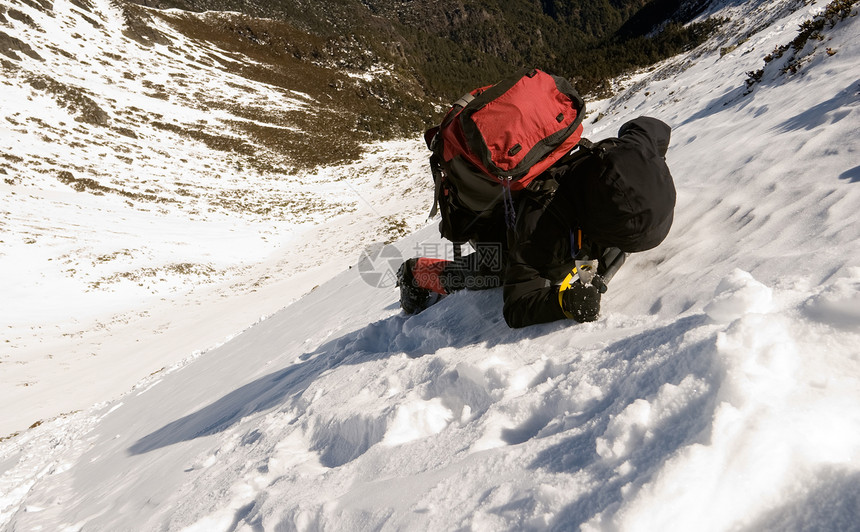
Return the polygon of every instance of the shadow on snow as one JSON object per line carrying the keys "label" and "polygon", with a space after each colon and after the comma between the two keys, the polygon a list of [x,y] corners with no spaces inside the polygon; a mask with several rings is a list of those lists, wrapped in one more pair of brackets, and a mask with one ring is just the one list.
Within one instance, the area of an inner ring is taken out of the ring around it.
{"label": "shadow on snow", "polygon": [[[410,316],[399,314],[377,322],[328,342],[313,351],[302,354],[297,362],[240,387],[200,410],[174,421],[138,440],[127,450],[134,455],[142,454],[181,442],[215,434],[229,429],[246,416],[282,406],[289,401],[297,405],[302,394],[323,372],[342,365],[358,365],[402,354],[415,358],[434,353],[443,348],[459,348],[480,344],[491,347],[541,336],[568,325],[562,323],[550,324],[515,330],[509,329],[501,316],[501,290],[490,290],[483,292],[464,292],[454,294],[418,315]],[[296,354],[286,353],[285,358],[292,360]]]}
{"label": "shadow on snow", "polygon": [[[559,473],[586,472],[591,478],[600,480],[600,484],[557,513],[552,528],[560,530],[576,529],[597,514],[622,500],[622,487],[634,481],[637,486],[646,483],[670,456],[685,446],[711,438],[708,432],[717,403],[716,398],[722,377],[718,375],[722,372],[717,361],[715,344],[712,336],[686,346],[681,345],[685,333],[707,323],[705,315],[696,315],[680,319],[662,328],[650,330],[619,341],[607,348],[608,356],[603,365],[607,369],[632,361],[644,351],[658,350],[665,355],[648,357],[652,363],[640,368],[627,363],[628,370],[605,395],[604,399],[596,402],[577,416],[578,426],[568,430],[575,434],[541,451],[529,467]],[[629,453],[619,457],[601,457],[597,451],[597,442],[606,432],[611,420],[638,399],[654,397],[662,386],[670,383],[676,385],[690,375],[713,384],[704,394],[686,403],[683,408],[649,429],[653,434],[649,439],[639,434]],[[629,464],[626,473],[618,474],[615,469],[625,461]]]}

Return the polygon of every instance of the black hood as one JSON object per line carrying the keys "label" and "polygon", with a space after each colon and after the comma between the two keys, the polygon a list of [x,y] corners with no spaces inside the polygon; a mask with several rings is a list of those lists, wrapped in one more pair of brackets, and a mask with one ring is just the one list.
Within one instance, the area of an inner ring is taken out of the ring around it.
{"label": "black hood", "polygon": [[673,180],[664,158],[669,144],[671,128],[659,120],[648,117],[641,117],[622,125],[617,141],[597,144],[599,147],[586,163],[573,168],[570,183],[574,185],[569,191],[575,204],[578,224],[589,239],[603,246],[619,248],[627,252],[643,251],[655,247],[665,239],[672,225],[676,195]]}
{"label": "black hood", "polygon": [[640,117],[624,124],[619,130],[618,137],[625,142],[635,144],[647,150],[660,157],[665,157],[670,142],[671,128],[663,122],[657,119],[649,117]]}

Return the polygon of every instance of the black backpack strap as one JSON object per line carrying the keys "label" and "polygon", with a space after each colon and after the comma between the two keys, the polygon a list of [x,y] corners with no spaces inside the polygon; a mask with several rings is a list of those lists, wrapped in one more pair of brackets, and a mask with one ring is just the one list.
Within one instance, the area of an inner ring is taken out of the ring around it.
{"label": "black backpack strap", "polygon": [[569,165],[587,156],[595,153],[599,153],[601,149],[598,144],[592,142],[586,138],[581,138],[575,148],[563,157],[553,164],[553,168]]}
{"label": "black backpack strap", "polygon": [[439,202],[442,191],[442,183],[444,175],[441,163],[441,158],[438,153],[433,153],[430,158],[430,165],[434,183],[434,198],[433,205],[429,214],[429,218],[434,218],[438,212]]}
{"label": "black backpack strap", "polygon": [[591,150],[594,148],[595,144],[588,139],[586,138],[581,138],[578,143],[577,147],[583,148],[586,150]]}

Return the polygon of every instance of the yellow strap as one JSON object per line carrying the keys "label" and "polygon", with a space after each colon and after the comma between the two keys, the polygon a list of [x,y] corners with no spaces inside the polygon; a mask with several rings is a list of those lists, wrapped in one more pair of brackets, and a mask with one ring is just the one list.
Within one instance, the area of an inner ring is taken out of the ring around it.
{"label": "yellow strap", "polygon": [[570,288],[575,280],[575,278],[578,279],[578,272],[575,266],[572,271],[568,274],[559,286],[558,291],[558,298],[559,304],[563,312],[566,317],[572,319],[576,318],[569,312],[565,310],[563,302],[563,292]]}

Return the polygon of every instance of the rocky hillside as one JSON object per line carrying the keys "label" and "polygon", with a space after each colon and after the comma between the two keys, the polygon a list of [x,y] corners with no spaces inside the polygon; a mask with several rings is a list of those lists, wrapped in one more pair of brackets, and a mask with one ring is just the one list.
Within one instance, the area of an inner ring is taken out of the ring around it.
{"label": "rocky hillside", "polygon": [[[583,93],[598,90],[607,79],[630,68],[648,65],[702,41],[713,22],[682,27],[705,7],[707,0],[610,0],[476,1],[452,0],[403,2],[391,0],[328,0],[323,2],[254,0],[250,2],[237,0],[133,0],[147,6],[200,12],[208,10],[240,13],[254,19],[241,18],[241,27],[229,30],[257,44],[256,36],[262,33],[275,39],[286,38],[290,48],[305,47],[297,57],[362,70],[379,63],[396,65],[404,76],[416,81],[423,90],[415,94],[450,100],[469,88],[498,78],[516,68],[536,66],[575,79]],[[284,26],[272,25],[272,21],[284,22],[292,31],[286,31]]]}
{"label": "rocky hillside", "polygon": [[[647,3],[642,0],[555,2],[454,1],[401,3],[388,0],[268,1],[134,0],[119,0],[112,4],[122,12],[123,34],[145,47],[163,46],[190,57],[188,42],[216,47],[225,54],[206,58],[216,69],[277,89],[300,93],[318,102],[311,113],[286,109],[273,115],[258,105],[247,105],[219,97],[204,90],[183,95],[208,108],[227,110],[242,118],[234,123],[237,135],[232,137],[157,120],[154,127],[170,128],[222,150],[249,156],[261,144],[279,160],[288,160],[291,167],[309,168],[356,159],[367,141],[414,135],[437,119],[445,104],[469,88],[489,83],[523,66],[535,66],[572,78],[583,93],[605,90],[607,79],[629,69],[651,63],[700,41],[718,22],[712,21],[683,27],[678,24],[701,10],[702,1],[659,0]],[[10,0],[0,15],[11,27],[19,24],[40,30],[27,8],[50,15],[55,6],[52,0]],[[17,54],[38,55],[27,42],[0,29],[0,56],[12,71]],[[91,0],[74,0],[74,8],[93,29],[103,26]],[[104,118],[100,111],[82,99],[76,103],[96,123]],[[156,94],[170,93],[166,84],[150,87]],[[128,65],[127,80],[139,74],[139,67]]]}

